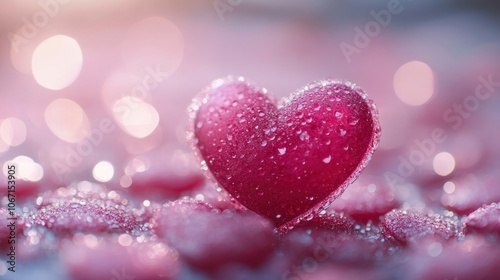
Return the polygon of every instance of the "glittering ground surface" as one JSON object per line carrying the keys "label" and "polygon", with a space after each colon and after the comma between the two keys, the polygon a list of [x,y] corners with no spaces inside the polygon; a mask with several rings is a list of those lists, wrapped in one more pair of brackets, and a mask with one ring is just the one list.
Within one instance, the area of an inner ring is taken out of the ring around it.
{"label": "glittering ground surface", "polygon": [[[497,279],[500,274],[500,190],[498,128],[500,97],[500,12],[495,1],[302,1],[288,0],[78,1],[47,0],[43,1],[0,1],[0,229],[0,279],[73,280],[135,280],[144,279],[231,280],[432,279]],[[377,120],[364,92],[377,104],[382,132],[378,148],[365,168],[378,138]],[[232,74],[237,76],[218,80],[203,90],[212,80]],[[190,143],[197,147],[194,155]]]}

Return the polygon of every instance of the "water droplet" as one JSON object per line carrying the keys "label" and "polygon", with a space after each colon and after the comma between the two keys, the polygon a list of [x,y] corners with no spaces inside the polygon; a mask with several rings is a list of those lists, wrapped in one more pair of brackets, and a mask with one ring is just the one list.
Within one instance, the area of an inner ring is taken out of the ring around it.
{"label": "water droplet", "polygon": [[264,117],[266,115],[262,112],[259,112],[258,116],[260,117]]}
{"label": "water droplet", "polygon": [[85,205],[86,203],[87,202],[83,199],[81,199],[79,203],[81,204],[79,205]]}
{"label": "water droplet", "polygon": [[314,213],[313,215],[312,213],[308,215],[305,219],[308,221],[312,220],[314,217]]}
{"label": "water droplet", "polygon": [[262,196],[265,194],[261,191],[257,192],[258,196]]}
{"label": "water droplet", "polygon": [[345,136],[346,134],[346,130],[342,129],[338,130],[340,131],[340,136]]}
{"label": "water droplet", "polygon": [[299,140],[305,141],[309,140],[310,137],[309,136],[307,132],[308,131],[305,131],[301,133],[299,137],[301,139]]}
{"label": "water droplet", "polygon": [[227,134],[227,138],[229,142],[230,141],[233,139],[233,136],[229,134]]}
{"label": "water droplet", "polygon": [[302,118],[304,115],[304,113],[302,112],[297,112],[296,114],[297,118]]}
{"label": "water droplet", "polygon": [[238,104],[238,103],[239,102],[235,101],[232,103],[232,107],[236,107]]}
{"label": "water droplet", "polygon": [[278,151],[279,155],[284,155],[286,152],[286,148],[285,147],[283,148],[278,148]]}
{"label": "water droplet", "polygon": [[267,141],[265,139],[263,142],[262,140],[261,146],[264,147],[267,145]]}
{"label": "water droplet", "polygon": [[203,124],[202,120],[201,122],[200,120],[198,123],[197,121],[196,128],[200,129],[201,127],[202,129]]}
{"label": "water droplet", "polygon": [[277,219],[281,218],[281,216],[282,215],[278,214],[276,216]]}
{"label": "water droplet", "polygon": [[326,109],[327,111],[331,111],[333,109],[329,106],[327,106]]}
{"label": "water droplet", "polygon": [[346,145],[343,149],[347,151],[349,149],[349,145]]}
{"label": "water droplet", "polygon": [[313,105],[313,109],[316,111],[318,111],[321,107],[322,106],[318,103],[314,103]]}
{"label": "water droplet", "polygon": [[359,120],[358,119],[354,119],[348,124],[353,126],[357,124]]}
{"label": "water droplet", "polygon": [[271,132],[275,132],[277,129],[277,127],[272,127],[271,130]]}
{"label": "water droplet", "polygon": [[341,117],[342,119],[343,114],[339,112],[335,112],[335,117],[340,119]]}
{"label": "water droplet", "polygon": [[326,163],[330,163],[331,159],[331,155],[330,155],[322,160],[324,161],[322,162]]}

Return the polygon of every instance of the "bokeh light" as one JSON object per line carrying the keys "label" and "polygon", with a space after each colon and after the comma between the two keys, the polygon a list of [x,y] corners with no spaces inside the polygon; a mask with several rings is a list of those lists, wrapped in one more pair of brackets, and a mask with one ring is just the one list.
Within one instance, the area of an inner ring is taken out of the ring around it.
{"label": "bokeh light", "polygon": [[48,89],[55,90],[63,89],[73,83],[81,71],[83,60],[82,52],[78,43],[75,39],[64,35],[57,35],[44,40],[35,50],[32,59],[32,69],[33,75],[38,84]]}
{"label": "bokeh light", "polygon": [[0,276],[2,276],[6,274],[7,270],[7,269],[6,265],[2,262],[0,264]]}
{"label": "bokeh light", "polygon": [[45,121],[50,130],[60,139],[72,143],[78,143],[85,139],[90,134],[90,124],[86,114],[82,108],[74,101],[67,99],[57,99],[50,103],[45,110],[44,117],[45,117]]}
{"label": "bokeh light", "polygon": [[137,22],[130,27],[125,35],[122,46],[122,59],[128,68],[144,70],[149,72],[158,70],[166,75],[172,74],[179,66],[182,60],[184,49],[184,41],[183,36],[178,27],[167,19],[160,17],[149,17]]}
{"label": "bokeh light", "polygon": [[105,161],[101,161],[95,165],[92,172],[94,179],[95,179],[100,182],[107,182],[111,180],[113,178],[114,174],[114,169],[113,165],[109,162]]}
{"label": "bokeh light", "polygon": [[39,163],[34,162],[32,158],[25,156],[18,156],[13,159],[4,163],[3,168],[5,176],[7,176],[7,169],[8,171],[7,165],[15,164],[16,168],[16,179],[18,179],[35,182],[41,180],[44,174],[43,168]]}
{"label": "bokeh light", "polygon": [[[17,146],[22,144],[26,139],[26,126],[22,120],[15,118],[8,118],[0,122],[0,137],[3,142],[7,145],[12,146]],[[0,146],[0,152],[2,149]]]}
{"label": "bokeh light", "polygon": [[442,176],[446,176],[452,173],[455,168],[455,158],[450,153],[446,152],[442,152],[435,155],[435,156],[433,160],[433,166],[434,170],[438,175]]}
{"label": "bokeh light", "polygon": [[159,115],[156,109],[151,105],[138,98],[126,96],[115,102],[112,109],[114,117],[117,122],[122,129],[123,130],[130,135],[137,138],[144,138],[148,136],[157,128],[159,121]]}
{"label": "bokeh light", "polygon": [[425,104],[430,99],[434,93],[434,75],[432,70],[426,63],[418,61],[411,61],[401,66],[395,73],[393,82],[394,90],[398,98],[407,105],[418,106]]}
{"label": "bokeh light", "polygon": [[447,194],[453,194],[451,193],[455,192],[455,188],[456,189],[455,183],[451,182],[453,181],[449,181],[445,183],[444,182],[443,189]]}

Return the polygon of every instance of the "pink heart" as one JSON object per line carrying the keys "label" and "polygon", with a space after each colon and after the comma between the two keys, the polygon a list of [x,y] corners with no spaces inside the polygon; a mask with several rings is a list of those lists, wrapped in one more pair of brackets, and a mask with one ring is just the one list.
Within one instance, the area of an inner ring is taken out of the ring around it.
{"label": "pink heart", "polygon": [[193,137],[196,150],[203,159],[204,168],[210,170],[214,178],[235,198],[245,207],[273,220],[278,227],[296,218],[308,218],[325,208],[344,191],[347,186],[356,179],[362,169],[366,166],[378,144],[380,133],[377,111],[373,103],[367,99],[363,90],[352,83],[329,79],[309,84],[278,103],[267,92],[242,78],[230,77],[212,82],[193,103],[190,108],[193,121]]}

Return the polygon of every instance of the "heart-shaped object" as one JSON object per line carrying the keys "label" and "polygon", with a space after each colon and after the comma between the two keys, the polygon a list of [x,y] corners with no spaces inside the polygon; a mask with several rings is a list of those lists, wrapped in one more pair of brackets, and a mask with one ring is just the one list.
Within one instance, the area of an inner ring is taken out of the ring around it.
{"label": "heart-shaped object", "polygon": [[295,218],[308,217],[325,208],[344,191],[348,184],[354,181],[370,159],[379,142],[380,130],[377,111],[373,103],[367,99],[364,90],[353,84],[330,79],[309,84],[278,103],[262,89],[240,77],[232,76],[215,81],[196,98],[190,108],[192,123],[192,137],[196,150],[203,159],[204,168],[210,170],[214,178],[237,200],[244,206],[274,221],[277,226],[281,226]]}

